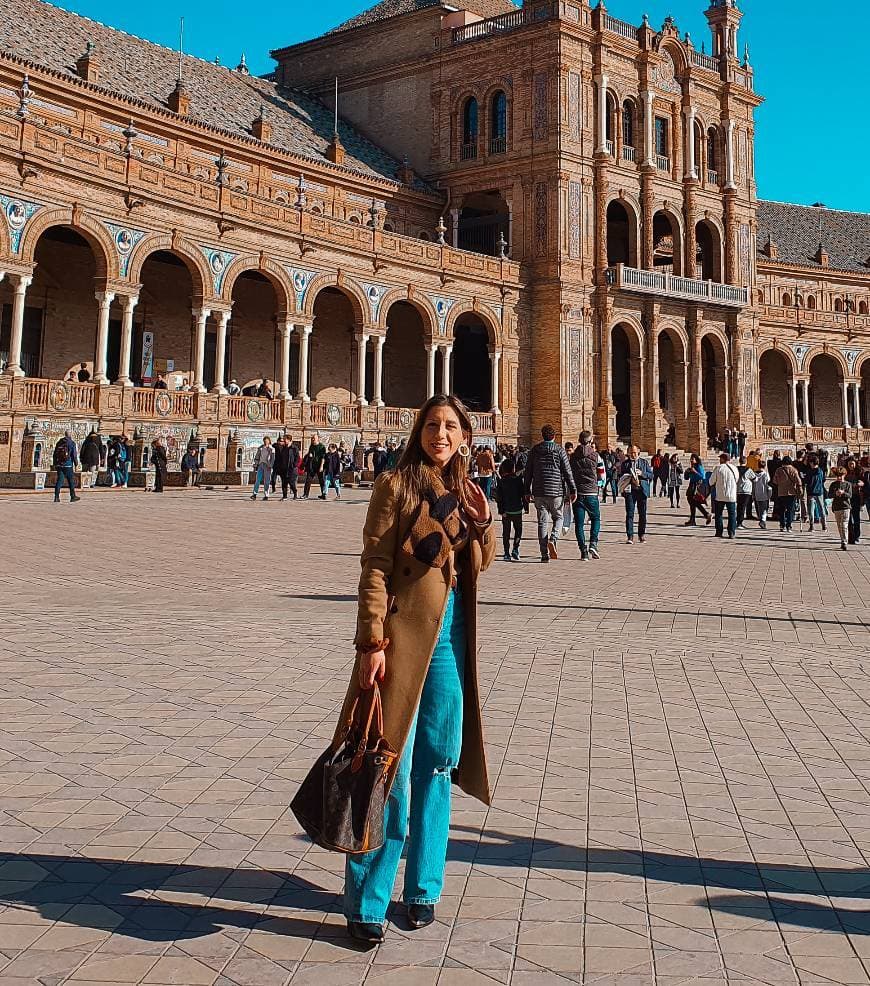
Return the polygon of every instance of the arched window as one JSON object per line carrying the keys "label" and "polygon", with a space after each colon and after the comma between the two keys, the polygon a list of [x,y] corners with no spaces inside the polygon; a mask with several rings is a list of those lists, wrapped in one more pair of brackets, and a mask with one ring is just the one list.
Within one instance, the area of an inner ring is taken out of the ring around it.
{"label": "arched window", "polygon": [[858,307],[858,313],[862,315],[868,315],[868,301],[860,301]]}
{"label": "arched window", "polygon": [[836,298],[834,301],[834,312],[842,313],[844,309],[842,299]]}
{"label": "arched window", "polygon": [[702,126],[696,122],[695,125],[694,160],[695,168],[699,180],[702,176],[703,158],[703,147],[705,140],[705,134]]}
{"label": "arched window", "polygon": [[615,135],[617,108],[618,105],[613,95],[608,91],[606,99],[606,138],[607,150],[609,154],[613,154]]}
{"label": "arched window", "polygon": [[792,304],[792,300],[791,296],[788,292],[784,292],[782,296],[782,305],[789,308]]}
{"label": "arched window", "polygon": [[806,306],[808,310],[816,310],[816,299],[814,295],[809,295],[807,298]]}
{"label": "arched window", "polygon": [[707,180],[708,184],[718,185],[719,181],[719,174],[718,133],[716,127],[710,127],[707,133],[707,145],[706,149],[707,157]]}
{"label": "arched window", "polygon": [[475,97],[471,97],[464,103],[462,122],[462,143],[461,156],[462,160],[477,158],[477,145],[479,129],[479,118],[478,103]]}
{"label": "arched window", "polygon": [[490,154],[505,153],[507,148],[507,97],[504,91],[499,90],[492,97],[490,107],[490,137],[489,148]]}
{"label": "arched window", "polygon": [[634,149],[634,118],[633,105],[630,100],[626,100],[623,105],[622,114],[622,135],[623,147]]}

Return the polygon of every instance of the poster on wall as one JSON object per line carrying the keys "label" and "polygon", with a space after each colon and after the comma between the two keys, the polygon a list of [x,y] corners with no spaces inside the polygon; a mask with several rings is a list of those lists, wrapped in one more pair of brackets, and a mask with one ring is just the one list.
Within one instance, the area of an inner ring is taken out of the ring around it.
{"label": "poster on wall", "polygon": [[148,386],[152,381],[153,375],[154,353],[154,336],[153,332],[145,331],[142,336],[142,348],[141,379],[143,384]]}

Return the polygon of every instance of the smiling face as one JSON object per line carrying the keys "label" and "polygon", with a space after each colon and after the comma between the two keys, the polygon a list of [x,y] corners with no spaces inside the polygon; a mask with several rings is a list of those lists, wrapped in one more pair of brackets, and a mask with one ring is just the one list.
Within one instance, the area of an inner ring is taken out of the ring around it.
{"label": "smiling face", "polygon": [[448,465],[465,439],[459,417],[451,406],[437,406],[430,409],[422,428],[421,441],[423,452],[432,464],[443,469]]}

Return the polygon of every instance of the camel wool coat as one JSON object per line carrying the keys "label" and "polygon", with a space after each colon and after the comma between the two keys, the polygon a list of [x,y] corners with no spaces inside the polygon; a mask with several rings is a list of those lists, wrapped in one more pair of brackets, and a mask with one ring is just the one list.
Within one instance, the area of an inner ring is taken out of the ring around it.
{"label": "camel wool coat", "polygon": [[[388,639],[385,679],[380,686],[384,717],[384,735],[391,746],[401,754],[414,719],[446,607],[452,579],[450,560],[441,568],[433,568],[401,550],[413,518],[413,510],[399,503],[388,473],[376,479],[363,532],[356,641],[357,647]],[[484,528],[469,522],[469,541],[457,556],[467,638],[464,693],[462,753],[452,780],[464,791],[488,805],[490,794],[484,745],[477,668],[477,585],[479,574],[491,564],[496,548],[491,522]],[[334,739],[340,742],[355,698],[360,694],[358,654]],[[391,786],[398,764],[398,757],[386,782]]]}

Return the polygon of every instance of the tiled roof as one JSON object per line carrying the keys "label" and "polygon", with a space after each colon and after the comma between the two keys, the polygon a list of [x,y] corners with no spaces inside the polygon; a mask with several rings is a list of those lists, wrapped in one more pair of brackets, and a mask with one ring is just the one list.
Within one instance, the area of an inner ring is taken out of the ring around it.
{"label": "tiled roof", "polygon": [[[47,68],[77,77],[76,62],[91,41],[100,62],[99,87],[165,110],[178,74],[178,52],[130,35],[39,0],[0,0],[0,50]],[[294,154],[323,161],[334,130],[332,110],[308,94],[196,58],[184,56],[184,84],[191,97],[190,118],[240,136],[251,137],[251,124],[265,106],[265,117],[272,127],[270,143]],[[339,130],[346,152],[345,167],[365,175],[396,180],[399,162],[343,121]],[[417,189],[428,190],[421,182]]]}
{"label": "tiled roof", "polygon": [[446,0],[383,0],[372,7],[348,20],[328,33],[334,33],[372,24],[394,17],[415,12],[432,7],[449,6],[455,9],[467,10],[484,18],[496,16],[516,10],[517,6],[509,0],[460,0],[455,4],[448,4]]}
{"label": "tiled roof", "polygon": [[[870,214],[840,211],[768,201],[759,201],[757,213],[759,251],[763,249],[769,237],[777,248],[778,257],[776,262],[807,267],[821,267],[816,258],[820,239],[829,256],[829,267],[834,269],[865,272],[870,270]],[[765,255],[764,262],[772,262]]]}

